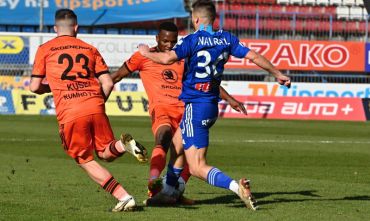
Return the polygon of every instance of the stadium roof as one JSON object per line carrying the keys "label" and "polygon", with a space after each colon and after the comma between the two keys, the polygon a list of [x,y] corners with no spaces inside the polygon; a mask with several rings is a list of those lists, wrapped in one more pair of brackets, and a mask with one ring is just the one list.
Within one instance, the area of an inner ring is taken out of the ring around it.
{"label": "stadium roof", "polygon": [[[78,17],[78,23],[85,26],[113,24],[135,22],[159,20],[172,18],[185,17],[189,16],[188,12],[185,11],[184,7],[183,0],[108,0],[53,0],[49,1],[45,1],[44,10],[44,14],[43,25],[54,25],[54,14],[57,9],[64,8],[69,8],[74,10]],[[31,2],[33,1],[5,1],[0,7],[0,24],[25,25],[39,25],[40,6]]]}

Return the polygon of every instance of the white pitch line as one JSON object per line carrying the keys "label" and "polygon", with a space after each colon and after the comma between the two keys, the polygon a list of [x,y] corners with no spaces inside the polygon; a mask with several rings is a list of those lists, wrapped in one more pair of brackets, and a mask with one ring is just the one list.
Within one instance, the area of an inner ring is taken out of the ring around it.
{"label": "white pitch line", "polygon": [[[366,140],[362,141],[340,140],[287,140],[263,139],[259,140],[253,139],[237,140],[239,139],[222,140],[224,139],[214,139],[216,140],[211,139],[210,142],[223,143],[240,143],[238,142],[247,143],[298,143],[319,144],[370,144],[370,141]],[[0,141],[13,142],[36,142],[55,141],[59,142],[61,140],[57,138],[6,138],[2,137],[1,136]],[[136,140],[138,140],[142,142],[153,142],[153,140],[140,139],[140,138]]]}

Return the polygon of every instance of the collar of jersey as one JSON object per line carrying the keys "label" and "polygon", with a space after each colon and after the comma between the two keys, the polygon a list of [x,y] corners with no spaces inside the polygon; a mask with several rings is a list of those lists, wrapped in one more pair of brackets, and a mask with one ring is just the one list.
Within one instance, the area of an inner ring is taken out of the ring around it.
{"label": "collar of jersey", "polygon": [[206,31],[207,32],[211,34],[214,34],[212,26],[210,25],[205,26],[204,24],[200,24],[199,29],[200,30]]}

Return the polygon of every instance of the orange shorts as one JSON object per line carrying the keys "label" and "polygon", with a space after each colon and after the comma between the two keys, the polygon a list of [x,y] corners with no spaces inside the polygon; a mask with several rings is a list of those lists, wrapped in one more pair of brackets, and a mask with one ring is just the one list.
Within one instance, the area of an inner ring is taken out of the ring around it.
{"label": "orange shorts", "polygon": [[184,107],[182,106],[159,105],[158,105],[153,108],[153,109],[151,113],[152,125],[152,131],[155,136],[157,130],[160,126],[167,125],[171,127],[173,134],[177,129],[181,121],[183,113],[184,113]]}
{"label": "orange shorts", "polygon": [[93,114],[78,118],[70,122],[63,124],[59,124],[59,132],[64,148],[68,155],[75,159],[77,163],[82,164],[90,161],[94,159],[93,153],[94,151],[101,152],[112,143],[115,139],[109,121],[108,117],[104,114]]}

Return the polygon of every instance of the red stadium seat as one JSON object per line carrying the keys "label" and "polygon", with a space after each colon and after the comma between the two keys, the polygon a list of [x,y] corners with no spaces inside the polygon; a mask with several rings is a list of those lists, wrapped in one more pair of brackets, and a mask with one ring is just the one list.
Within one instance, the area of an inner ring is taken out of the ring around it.
{"label": "red stadium seat", "polygon": [[226,18],[224,21],[224,28],[227,30],[233,30],[237,29],[236,20],[235,18]]}
{"label": "red stadium seat", "polygon": [[247,4],[249,5],[244,5],[244,10],[249,12],[253,12],[254,13],[257,9],[256,5]]}
{"label": "red stadium seat", "polygon": [[333,32],[338,33],[343,32],[345,30],[344,27],[343,21],[339,20],[335,20],[337,21],[333,21],[332,26],[332,28]]}
{"label": "red stadium seat", "polygon": [[243,10],[243,5],[239,4],[231,4],[229,8],[230,10],[235,11],[239,11]]}
{"label": "red stadium seat", "polygon": [[297,19],[295,24],[296,26],[295,25],[295,30],[300,32],[305,30],[305,25],[304,27],[305,21],[303,20]]}
{"label": "red stadium seat", "polygon": [[346,30],[347,32],[351,32],[356,33],[354,32],[359,32],[359,28],[357,26],[357,22],[355,21],[346,21],[346,26],[345,24]]}
{"label": "red stadium seat", "polygon": [[360,21],[359,24],[359,32],[362,33],[366,33],[366,22],[364,21]]}
{"label": "red stadium seat", "polygon": [[328,21],[318,21],[317,24],[317,30],[320,31],[325,32],[329,32],[330,30],[330,22]]}
{"label": "red stadium seat", "polygon": [[270,5],[258,5],[258,6],[257,10],[262,13],[270,13],[271,11],[271,9]]}
{"label": "red stadium seat", "polygon": [[305,29],[307,31],[316,31],[317,29],[316,21],[312,20],[306,20]]}
{"label": "red stadium seat", "polygon": [[310,6],[302,6],[298,8],[298,11],[299,13],[308,14],[312,12],[312,7]]}
{"label": "red stadium seat", "polygon": [[287,5],[285,8],[285,12],[292,13],[297,13],[298,12],[299,6],[293,5]]}

